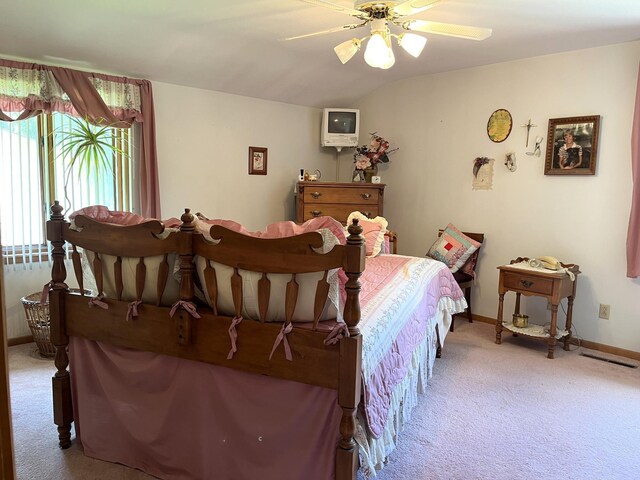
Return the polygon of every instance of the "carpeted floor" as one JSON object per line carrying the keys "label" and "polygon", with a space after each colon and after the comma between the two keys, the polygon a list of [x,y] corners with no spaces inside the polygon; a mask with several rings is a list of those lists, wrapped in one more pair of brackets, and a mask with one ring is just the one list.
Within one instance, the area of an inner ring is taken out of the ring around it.
{"label": "carpeted floor", "polygon": [[[494,345],[494,328],[486,324],[458,321],[456,331],[448,336],[442,359],[437,360],[428,390],[417,407],[386,467],[378,475],[379,480],[446,480],[461,479],[524,480],[571,479],[616,480],[639,478],[640,464],[640,370],[581,356],[581,348],[568,352],[557,348],[555,360],[546,359],[546,346],[541,342],[505,334],[502,345]],[[55,369],[52,361],[39,358],[34,344],[9,348],[12,403],[18,480],[140,480],[153,478],[138,471],[85,457],[77,445],[65,451],[57,449],[57,433],[52,423],[50,378]]]}

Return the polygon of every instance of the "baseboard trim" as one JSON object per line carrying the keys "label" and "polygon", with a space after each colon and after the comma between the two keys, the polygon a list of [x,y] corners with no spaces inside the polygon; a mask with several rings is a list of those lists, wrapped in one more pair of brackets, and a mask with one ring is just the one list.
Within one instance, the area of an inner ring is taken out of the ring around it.
{"label": "baseboard trim", "polygon": [[12,338],[7,340],[8,346],[12,346],[25,344],[30,343],[34,341],[33,336],[29,335],[29,336],[18,337]]}
{"label": "baseboard trim", "polygon": [[[605,353],[619,356],[635,360],[640,361],[640,352],[637,352],[599,343],[583,339],[572,338],[571,343],[575,345],[579,345],[583,347]],[[472,314],[473,321],[495,325],[496,323],[496,319],[479,315]]]}

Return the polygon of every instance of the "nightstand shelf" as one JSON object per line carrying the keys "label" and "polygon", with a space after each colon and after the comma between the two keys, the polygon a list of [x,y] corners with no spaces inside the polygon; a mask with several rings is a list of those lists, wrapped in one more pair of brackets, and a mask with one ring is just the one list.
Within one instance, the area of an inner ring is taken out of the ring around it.
{"label": "nightstand shelf", "polygon": [[[530,324],[526,327],[518,327],[514,326],[512,322],[503,323],[502,328],[517,334],[538,338],[550,338],[549,329],[541,325]],[[569,334],[568,330],[557,328],[556,333],[556,338],[558,341]]]}

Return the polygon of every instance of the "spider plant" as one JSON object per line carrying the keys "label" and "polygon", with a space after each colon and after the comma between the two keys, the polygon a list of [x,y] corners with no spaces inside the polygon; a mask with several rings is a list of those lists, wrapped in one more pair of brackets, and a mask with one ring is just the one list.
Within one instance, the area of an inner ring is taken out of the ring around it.
{"label": "spider plant", "polygon": [[68,184],[72,173],[77,166],[78,177],[84,176],[88,179],[92,179],[92,174],[98,176],[102,174],[113,175],[113,170],[112,166],[114,155],[118,154],[128,158],[128,153],[117,147],[112,125],[106,124],[104,119],[100,118],[93,125],[87,117],[83,118],[71,117],[68,126],[60,128],[55,132],[59,141],[60,148],[57,157],[69,161],[65,167],[65,176],[64,187],[67,210],[72,206],[68,194]]}

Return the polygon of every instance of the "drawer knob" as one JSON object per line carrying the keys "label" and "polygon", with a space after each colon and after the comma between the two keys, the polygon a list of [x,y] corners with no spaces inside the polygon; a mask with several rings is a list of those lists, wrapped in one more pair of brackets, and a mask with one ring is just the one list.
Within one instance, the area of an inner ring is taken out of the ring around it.
{"label": "drawer knob", "polygon": [[322,196],[322,193],[318,192],[313,192],[309,195],[315,199],[317,199]]}
{"label": "drawer knob", "polygon": [[366,200],[367,200],[373,196],[369,193],[364,193],[360,195],[362,196],[361,197]]}
{"label": "drawer knob", "polygon": [[310,212],[314,217],[317,217],[321,215],[322,213],[322,212],[318,210],[314,210]]}
{"label": "drawer knob", "polygon": [[520,280],[521,284],[526,288],[530,288],[534,283],[533,281],[525,280]]}

